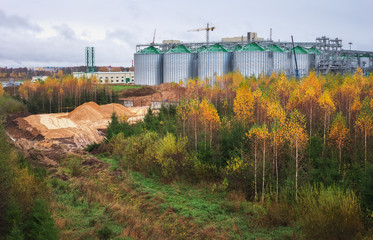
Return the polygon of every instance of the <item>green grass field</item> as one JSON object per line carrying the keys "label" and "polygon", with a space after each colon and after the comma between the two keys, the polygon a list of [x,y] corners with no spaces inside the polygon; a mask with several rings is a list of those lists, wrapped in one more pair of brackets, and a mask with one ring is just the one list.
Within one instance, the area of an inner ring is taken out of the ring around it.
{"label": "green grass field", "polygon": [[132,85],[112,85],[114,86],[110,86],[115,92],[128,89],[135,89],[142,88],[142,86]]}
{"label": "green grass field", "polygon": [[56,224],[60,231],[61,239],[103,239],[103,233],[109,234],[110,239],[248,239],[293,239],[298,230],[294,226],[282,227],[270,227],[259,223],[265,214],[265,208],[258,204],[251,203],[224,190],[215,190],[210,186],[194,186],[189,183],[177,182],[169,184],[160,182],[157,178],[145,176],[141,174],[130,170],[120,171],[120,165],[115,159],[99,156],[103,162],[98,165],[86,166],[80,165],[79,175],[75,175],[67,168],[59,169],[70,177],[68,181],[63,181],[57,178],[50,179],[51,189],[53,189],[54,200],[52,204],[52,210]]}

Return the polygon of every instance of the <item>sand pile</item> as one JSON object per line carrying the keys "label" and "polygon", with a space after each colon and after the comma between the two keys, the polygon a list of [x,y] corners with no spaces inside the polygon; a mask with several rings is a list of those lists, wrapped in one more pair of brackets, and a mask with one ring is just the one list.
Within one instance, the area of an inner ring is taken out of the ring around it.
{"label": "sand pile", "polygon": [[19,129],[29,133],[35,137],[41,135],[44,139],[64,141],[69,138],[78,148],[84,148],[85,146],[94,142],[101,142],[104,138],[100,130],[102,129],[106,129],[111,119],[112,112],[116,112],[118,117],[125,115],[128,119],[143,112],[141,111],[137,111],[133,112],[122,105],[118,104],[109,104],[100,106],[93,102],[89,102],[78,107],[73,111],[69,113],[48,114],[32,115],[22,118],[17,119]]}
{"label": "sand pile", "polygon": [[100,108],[100,112],[103,116],[105,118],[111,118],[112,113],[115,112],[117,116],[121,116],[124,115],[128,117],[129,117],[134,114],[128,109],[122,105],[121,104],[113,103],[114,104],[101,105]]}
{"label": "sand pile", "polygon": [[100,111],[100,106],[97,104],[93,102],[88,102],[78,107],[71,112],[69,113],[67,117],[71,120],[76,122],[79,121],[98,121],[103,119],[104,118]]}

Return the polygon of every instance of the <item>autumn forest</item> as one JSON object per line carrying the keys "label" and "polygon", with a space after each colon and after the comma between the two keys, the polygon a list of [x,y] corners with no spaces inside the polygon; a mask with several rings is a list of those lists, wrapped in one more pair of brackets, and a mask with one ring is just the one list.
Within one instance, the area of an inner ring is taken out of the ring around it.
{"label": "autumn forest", "polygon": [[[318,75],[313,72],[299,80],[287,77],[284,73],[245,78],[238,72],[233,72],[210,81],[195,79],[170,85],[177,93],[178,103],[163,105],[159,110],[149,109],[143,121],[131,124],[122,116],[112,115],[112,120],[107,129],[105,142],[88,145],[85,151],[109,165],[112,172],[105,177],[99,176],[97,182],[92,181],[98,172],[91,172],[81,165],[79,158],[69,158],[60,164],[69,168],[70,180],[65,182],[56,179],[46,180],[56,194],[56,199],[76,194],[84,204],[80,209],[75,199],[71,207],[83,212],[80,221],[88,223],[86,213],[95,211],[94,203],[105,207],[105,218],[111,219],[111,224],[99,224],[100,229],[86,225],[86,232],[82,235],[72,232],[64,225],[59,227],[62,238],[92,236],[114,237],[131,236],[141,239],[151,237],[164,239],[371,239],[373,228],[373,75],[365,76],[359,68],[353,75]],[[20,87],[18,99],[33,113],[68,112],[86,101],[94,101],[100,104],[118,102],[118,95],[104,85],[96,84],[95,79],[75,79],[68,75],[63,75],[36,83],[27,82]],[[115,231],[121,224],[128,226],[135,232]],[[120,170],[126,177],[113,180],[111,175]],[[97,186],[86,192],[85,183]],[[111,195],[113,200],[97,197]],[[72,203],[60,199],[64,205]]]}

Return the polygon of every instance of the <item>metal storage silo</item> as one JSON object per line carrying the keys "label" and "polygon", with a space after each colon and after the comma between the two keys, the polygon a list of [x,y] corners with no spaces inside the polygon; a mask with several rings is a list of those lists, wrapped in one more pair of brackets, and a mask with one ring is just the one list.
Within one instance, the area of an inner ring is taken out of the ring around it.
{"label": "metal storage silo", "polygon": [[233,71],[239,70],[243,76],[248,77],[253,75],[257,77],[262,73],[267,74],[271,73],[271,63],[269,60],[269,56],[270,52],[265,50],[264,48],[255,43],[250,43],[242,48],[242,50],[237,51],[233,53]]}
{"label": "metal storage silo", "polygon": [[216,76],[222,76],[228,73],[232,70],[231,67],[231,54],[222,46],[218,44],[215,44],[198,53],[198,76],[201,81],[208,79],[210,80],[210,84],[213,84]]}
{"label": "metal storage silo", "polygon": [[134,64],[135,69],[134,73],[135,81],[134,79],[135,84],[142,85],[160,85],[163,81],[163,55],[158,49],[153,46],[150,46],[134,54]]}
{"label": "metal storage silo", "polygon": [[298,46],[294,48],[293,47],[291,55],[292,61],[291,70],[291,74],[295,75],[296,73],[296,66],[295,62],[294,53],[295,51],[297,61],[298,69],[299,76],[302,77],[306,75],[308,75],[310,68],[310,62],[309,55],[307,50],[299,46]]}
{"label": "metal storage silo", "polygon": [[309,59],[309,69],[312,70],[310,69],[315,69],[316,67],[316,63],[318,60],[321,54],[321,52],[314,47],[308,49]]}
{"label": "metal storage silo", "polygon": [[272,59],[271,57],[272,63],[272,72],[281,73],[281,72],[285,72],[287,75],[290,74],[290,70],[291,56],[289,53],[280,47],[274,44],[268,47],[268,51],[269,49],[272,53]]}
{"label": "metal storage silo", "polygon": [[194,56],[189,49],[182,45],[180,45],[170,50],[163,55],[163,82],[174,82],[179,83],[181,79],[183,82],[187,82],[191,78],[193,78],[193,66]]}

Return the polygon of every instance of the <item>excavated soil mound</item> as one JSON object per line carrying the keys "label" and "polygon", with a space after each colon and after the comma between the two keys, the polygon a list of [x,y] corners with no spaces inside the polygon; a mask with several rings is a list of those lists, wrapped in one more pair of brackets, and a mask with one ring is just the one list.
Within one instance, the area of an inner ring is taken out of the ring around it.
{"label": "excavated soil mound", "polygon": [[[182,99],[187,95],[186,88],[170,83],[166,83],[155,86],[149,87],[145,86],[139,89],[133,90],[134,91],[122,90],[126,93],[119,95],[122,97],[121,100],[128,100],[133,101],[133,106],[136,107],[147,106],[151,106],[151,102],[162,102],[166,101],[171,102],[177,102]],[[145,94],[138,94],[141,90]],[[152,91],[148,90],[151,89]]]}
{"label": "excavated soil mound", "polygon": [[96,121],[100,120],[104,118],[100,111],[100,106],[97,104],[93,102],[87,102],[89,103],[84,103],[84,104],[78,107],[68,114],[67,118],[68,118],[73,121]]}

